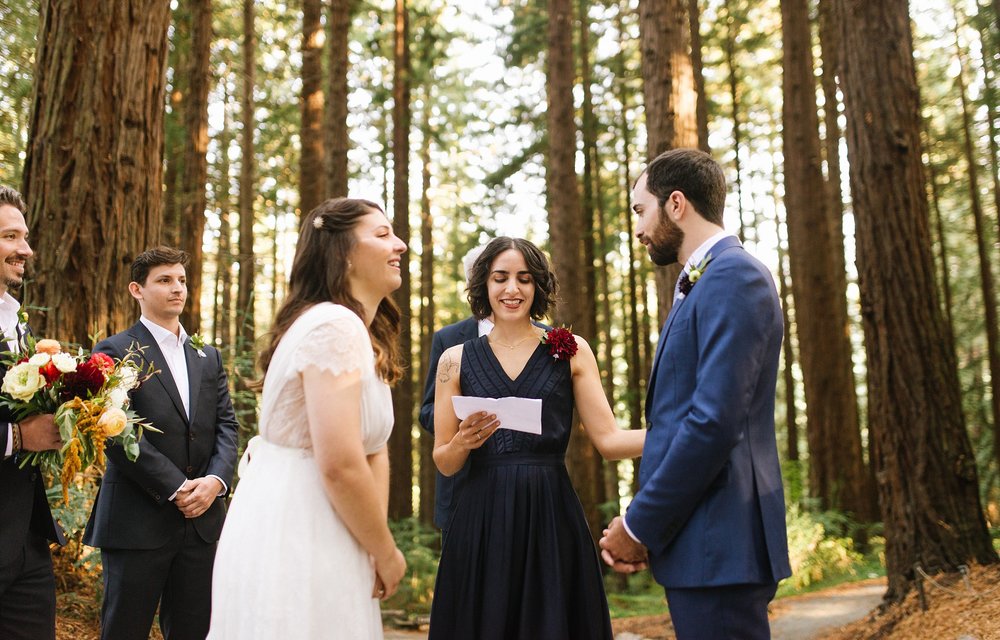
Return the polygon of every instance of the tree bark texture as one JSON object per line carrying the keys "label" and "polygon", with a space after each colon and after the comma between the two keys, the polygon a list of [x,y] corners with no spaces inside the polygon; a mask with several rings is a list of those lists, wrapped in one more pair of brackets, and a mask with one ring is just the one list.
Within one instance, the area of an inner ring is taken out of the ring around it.
{"label": "tree bark texture", "polygon": [[207,150],[208,146],[208,98],[210,79],[210,59],[212,38],[212,11],[211,0],[187,0],[191,22],[191,51],[187,71],[187,91],[183,103],[184,125],[184,154],[180,196],[180,245],[190,256],[187,272],[188,300],[181,318],[182,324],[189,333],[198,333],[201,329],[201,304],[203,257],[203,238],[206,220],[205,211],[207,205],[206,184],[208,176]]}
{"label": "tree bark texture", "polygon": [[806,402],[810,491],[824,509],[844,510],[865,523],[876,519],[873,489],[863,458],[846,306],[846,285],[838,273],[837,252],[843,253],[843,244],[835,244],[828,214],[828,199],[814,197],[827,191],[822,172],[808,0],[781,0],[783,43],[783,139],[785,202],[789,260],[800,359]]}
{"label": "tree bark texture", "polygon": [[347,120],[349,52],[348,48],[351,19],[355,0],[329,0],[329,56],[328,97],[325,114],[326,120],[327,172],[327,194],[331,197],[341,197],[348,195],[348,160],[349,140]]}
{"label": "tree bark texture", "polygon": [[[435,305],[433,286],[434,256],[433,218],[429,193],[431,186],[431,145],[432,133],[429,121],[432,108],[432,100],[427,95],[424,104],[421,151],[421,195],[420,199],[421,223],[420,296],[420,367],[418,380],[427,380],[434,327]],[[433,434],[420,429],[420,466],[419,470],[420,502],[419,516],[421,521],[429,526],[433,525],[435,494],[436,470],[432,455],[433,449]]]}
{"label": "tree bark texture", "polygon": [[41,3],[29,145],[25,166],[23,191],[30,208],[27,217],[35,255],[35,274],[27,289],[26,303],[46,308],[32,313],[31,322],[36,335],[88,344],[88,337],[98,332],[108,335],[128,327],[137,317],[136,305],[126,290],[132,258],[159,240],[161,230],[163,126],[169,2],[47,0]]}
{"label": "tree bark texture", "polygon": [[256,396],[249,390],[247,383],[255,377],[254,349],[256,337],[255,324],[255,296],[254,214],[256,161],[255,150],[255,125],[253,92],[256,74],[256,45],[254,0],[242,0],[242,79],[240,85],[240,107],[242,127],[240,137],[241,152],[239,186],[238,280],[236,301],[237,351],[240,355],[237,359],[236,393],[233,398],[240,424],[241,444],[256,432]]}
{"label": "tree bark texture", "polygon": [[300,213],[303,217],[326,198],[323,119],[324,115],[324,99],[322,57],[323,51],[322,0],[302,0],[303,13],[301,121],[300,139],[301,143],[300,172]]}
{"label": "tree bark texture", "polygon": [[973,560],[986,564],[997,561],[982,513],[974,455],[965,429],[954,350],[939,307],[929,238],[927,200],[920,136],[919,99],[914,66],[908,7],[906,0],[836,0],[841,21],[841,49],[851,184],[855,211],[859,283],[868,362],[869,415],[876,476],[885,532],[889,600],[900,600],[911,587],[917,565],[929,572],[952,569]]}
{"label": "tree bark texture", "polygon": [[708,98],[705,92],[705,83],[703,69],[702,42],[700,28],[700,7],[699,0],[688,0],[689,30],[691,37],[691,54],[692,68],[695,86],[697,93],[696,121],[699,149],[710,153],[708,125]]}
{"label": "tree bark texture", "polygon": [[[409,137],[411,117],[410,102],[411,66],[409,48],[409,10],[406,0],[395,0],[393,106],[392,117],[393,183],[393,226],[395,234],[408,246],[410,241],[408,172],[409,164]],[[389,443],[391,473],[389,516],[395,520],[413,515],[412,496],[413,474],[412,439],[414,400],[413,369],[408,368],[393,390],[395,424]],[[412,335],[410,254],[406,253],[400,262],[402,285],[394,294],[402,315],[402,329],[400,337],[400,351],[408,361],[413,352]]]}
{"label": "tree bark texture", "polygon": [[[639,0],[640,21],[641,63],[649,161],[670,148],[699,148],[697,122],[697,93],[695,89],[693,67],[690,53],[691,33],[686,0]],[[656,267],[655,272],[659,325],[663,324],[672,304],[674,287],[682,265],[672,265],[667,267]]]}
{"label": "tree bark texture", "polygon": [[[571,0],[549,0],[548,49],[546,65],[547,110],[546,118],[549,135],[546,176],[550,244],[553,268],[557,276],[562,294],[553,315],[554,324],[571,326],[574,332],[589,340],[595,335],[594,318],[594,292],[589,287],[586,271],[584,245],[591,230],[583,217],[578,176],[575,172],[576,144],[576,128],[573,95],[575,73],[573,47],[573,17]],[[567,458],[567,463],[593,535],[599,535],[603,524],[598,508],[598,491],[603,479],[596,473],[596,452],[575,420]]]}

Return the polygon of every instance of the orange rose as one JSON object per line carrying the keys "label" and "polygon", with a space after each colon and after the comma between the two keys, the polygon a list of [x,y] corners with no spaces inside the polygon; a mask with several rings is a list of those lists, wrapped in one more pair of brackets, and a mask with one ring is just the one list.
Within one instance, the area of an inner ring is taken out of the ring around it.
{"label": "orange rose", "polygon": [[42,339],[37,342],[35,346],[36,348],[36,352],[52,355],[61,352],[61,346],[58,341],[51,339]]}

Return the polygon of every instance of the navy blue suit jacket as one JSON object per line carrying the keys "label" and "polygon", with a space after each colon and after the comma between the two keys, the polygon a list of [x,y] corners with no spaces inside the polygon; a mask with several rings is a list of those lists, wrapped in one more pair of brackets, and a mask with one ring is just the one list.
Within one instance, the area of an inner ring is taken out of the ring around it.
{"label": "navy blue suit jacket", "polygon": [[[134,342],[143,347],[143,366],[151,363],[159,372],[130,394],[132,410],[163,433],[146,431],[139,443],[140,455],[135,462],[128,461],[121,446],[107,448],[107,466],[83,540],[90,546],[118,549],[157,549],[184,528],[184,515],[169,499],[186,479],[215,475],[231,486],[237,459],[237,423],[230,398],[227,377],[218,350],[205,345],[202,358],[189,343],[185,346],[185,357],[188,370],[190,418],[186,415],[176,386],[161,352],[151,333],[140,321],[134,326],[99,343],[94,350],[121,359]],[[225,519],[224,498],[219,496],[205,513],[190,522],[204,542],[217,542]]]}
{"label": "navy blue suit jacket", "polygon": [[[478,337],[478,321],[473,316],[446,326],[433,334],[428,370],[423,399],[419,414],[419,420],[422,427],[433,437],[434,430],[435,379],[439,360],[444,351],[454,346]],[[458,488],[468,472],[467,465],[451,477],[436,472],[434,524],[440,528],[445,529],[453,511]]]}
{"label": "navy blue suit jacket", "polygon": [[649,550],[650,566],[656,580],[669,589],[775,582],[790,575],[782,481],[775,438],[774,411],[777,368],[783,333],[782,316],[771,273],[732,237],[725,237],[711,249],[712,260],[688,295],[674,305],[662,330],[647,392],[646,411],[648,429],[639,477],[639,490],[625,515],[629,528]]}

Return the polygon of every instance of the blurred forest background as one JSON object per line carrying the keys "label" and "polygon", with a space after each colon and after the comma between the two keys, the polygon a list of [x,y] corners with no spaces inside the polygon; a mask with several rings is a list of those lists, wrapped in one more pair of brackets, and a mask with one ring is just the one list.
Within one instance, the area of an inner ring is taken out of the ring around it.
{"label": "blurred forest background", "polygon": [[[785,476],[797,588],[869,564],[888,573],[890,600],[904,596],[920,572],[950,572],[971,561],[996,563],[992,532],[1000,517],[1000,351],[996,294],[1000,192],[997,74],[1000,69],[1000,0],[294,0],[0,0],[0,182],[23,191],[36,259],[24,296],[36,334],[83,344],[131,325],[137,312],[126,290],[128,266],[137,253],[158,242],[180,246],[192,254],[185,328],[219,346],[230,369],[244,441],[256,432],[255,348],[282,298],[301,216],[325,198],[349,194],[382,202],[409,249],[397,301],[408,312],[402,340],[411,367],[395,389],[390,516],[406,543],[414,576],[400,606],[423,609],[432,588],[434,561],[432,440],[416,423],[433,330],[468,316],[461,257],[496,234],[524,236],[548,250],[562,285],[562,300],[550,321],[571,326],[595,346],[608,395],[622,428],[642,428],[644,386],[677,269],[654,269],[632,234],[629,189],[648,159],[671,147],[702,147],[723,163],[731,186],[725,225],[772,269],[785,310],[786,332],[776,420]],[[628,505],[638,460],[605,464],[583,437],[574,437],[568,463],[594,533]],[[60,518],[71,532],[82,530],[97,479],[82,477]],[[94,560],[77,539],[60,557],[67,574],[84,571]]]}

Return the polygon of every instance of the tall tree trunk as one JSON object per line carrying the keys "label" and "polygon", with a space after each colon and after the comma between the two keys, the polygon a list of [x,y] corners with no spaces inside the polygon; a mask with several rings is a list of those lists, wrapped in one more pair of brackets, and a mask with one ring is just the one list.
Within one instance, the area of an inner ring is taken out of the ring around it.
{"label": "tall tree trunk", "polygon": [[[929,154],[929,160],[926,165],[927,173],[928,187],[931,197],[931,208],[937,236],[938,258],[941,270],[941,284],[940,289],[943,296],[943,305],[948,332],[954,343],[954,324],[952,314],[953,305],[948,262],[947,240],[941,211],[936,166],[931,152]],[[931,151],[926,121],[924,121],[924,140],[929,151]]]}
{"label": "tall tree trunk", "polygon": [[[590,30],[588,10],[591,0],[578,0],[579,28],[580,77],[583,91],[582,124],[584,165],[582,210],[583,222],[584,271],[590,306],[587,310],[589,317],[588,323],[593,329],[593,333],[582,337],[592,342],[600,340],[603,346],[610,348],[610,328],[604,337],[597,327],[597,258],[595,248],[595,228],[603,226],[603,219],[599,213],[600,192],[597,188],[599,165],[597,161],[596,120],[593,108],[592,92]],[[597,483],[594,488],[595,505],[605,504],[608,500],[608,484],[606,479],[610,470],[605,470],[604,459],[590,450],[589,455]],[[611,368],[607,366],[602,369],[606,378],[605,387],[611,375]],[[606,326],[610,326],[610,319],[605,319]],[[602,272],[606,279],[606,270],[601,268]],[[601,251],[606,250],[602,241]],[[613,396],[609,396],[609,401],[613,402]],[[595,356],[600,351],[595,348]],[[601,259],[603,265],[604,255]]]}
{"label": "tall tree trunk", "polygon": [[180,216],[180,245],[190,256],[187,272],[188,300],[181,320],[188,333],[200,332],[203,258],[203,239],[206,220],[205,211],[207,204],[206,184],[208,173],[207,153],[208,143],[208,96],[210,80],[210,59],[212,38],[212,11],[211,0],[188,0],[191,19],[191,46],[190,65],[186,71],[188,88],[183,104],[185,130],[183,172],[181,179]]}
{"label": "tall tree trunk", "polygon": [[[432,103],[429,86],[425,98],[422,128],[421,165],[421,258],[420,281],[420,362],[419,380],[426,380],[430,365],[430,355],[434,328],[435,304],[433,286],[434,253],[433,222],[429,193],[431,186],[431,146],[432,132],[430,122]],[[429,526],[433,525],[435,495],[436,469],[433,459],[433,434],[420,429],[420,508],[419,515],[421,521]]]}
{"label": "tall tree trunk", "polygon": [[163,126],[168,27],[170,22],[169,1],[69,2],[46,0],[41,3],[29,143],[23,178],[23,191],[29,206],[27,217],[36,258],[36,274],[25,299],[45,309],[31,315],[35,334],[85,344],[96,329],[106,335],[125,329],[136,317],[135,303],[125,293],[131,259],[159,240],[161,229]]}
{"label": "tall tree trunk", "polygon": [[[690,53],[690,21],[687,14],[687,0],[639,0],[640,19],[641,59],[649,160],[672,148],[698,148],[697,105],[693,68]],[[682,265],[672,265],[667,267],[655,267],[655,274],[660,326],[664,322],[672,304],[674,287]]]}
{"label": "tall tree trunk", "polygon": [[783,43],[783,162],[788,248],[800,358],[806,401],[810,491],[823,508],[848,512],[863,523],[875,520],[875,505],[871,498],[873,491],[863,457],[847,319],[846,286],[836,272],[839,263],[833,254],[844,249],[833,242],[826,199],[814,197],[827,189],[822,173],[808,0],[781,0]]}
{"label": "tall tree trunk", "polygon": [[182,182],[185,149],[187,136],[185,117],[185,100],[188,90],[188,71],[191,67],[192,31],[191,5],[187,2],[179,2],[173,11],[169,40],[168,69],[176,71],[169,74],[169,83],[167,88],[169,108],[164,115],[164,172],[162,238],[160,243],[180,248],[182,223],[181,212],[184,196]]}
{"label": "tall tree trunk", "polygon": [[[575,333],[585,337],[594,337],[593,314],[593,291],[587,285],[584,245],[589,229],[582,212],[579,181],[575,172],[576,144],[576,126],[574,118],[573,86],[575,75],[573,49],[573,20],[571,0],[549,0],[548,45],[546,66],[547,122],[549,141],[547,154],[546,187],[552,261],[563,295],[552,316],[555,324],[572,326]],[[603,526],[599,506],[597,489],[602,480],[595,472],[595,452],[576,422],[573,431],[567,457],[567,463],[593,535],[598,536]]]}
{"label": "tall tree trunk", "polygon": [[[408,246],[410,239],[409,208],[409,137],[411,116],[410,103],[411,67],[409,48],[409,20],[407,0],[395,0],[394,62],[392,129],[393,171],[393,225],[396,235]],[[393,390],[393,402],[395,425],[389,443],[391,473],[389,516],[395,519],[410,517],[413,513],[412,498],[413,480],[412,441],[414,398],[413,370],[408,368]],[[402,315],[402,330],[400,338],[400,349],[406,362],[412,361],[411,282],[409,254],[405,254],[401,262],[402,285],[394,294]]]}
{"label": "tall tree trunk", "polygon": [[691,41],[691,57],[694,80],[697,93],[696,119],[699,149],[710,153],[708,125],[708,98],[706,94],[703,69],[702,42],[700,30],[700,11],[699,0],[688,0],[688,7]]}
{"label": "tall tree trunk", "polygon": [[778,273],[779,293],[782,303],[782,310],[784,326],[783,351],[784,358],[783,377],[785,397],[786,431],[787,438],[786,457],[789,462],[797,463],[800,459],[799,450],[798,416],[796,402],[796,387],[793,373],[795,361],[795,356],[792,335],[789,309],[791,302],[791,293],[787,284],[786,270],[784,265],[785,257],[785,252],[779,238],[777,246],[778,258]]}
{"label": "tall tree trunk", "polygon": [[302,68],[301,120],[300,197],[300,213],[303,217],[326,198],[323,119],[324,105],[322,55],[323,51],[322,0],[302,0],[303,11]]}
{"label": "tall tree trunk", "polygon": [[743,21],[742,16],[734,16],[732,6],[734,0],[725,0],[726,20],[726,38],[724,46],[724,51],[727,67],[727,81],[731,106],[731,115],[733,131],[735,182],[737,200],[738,218],[738,227],[737,234],[742,243],[746,241],[746,232],[743,217],[743,203],[742,166],[740,154],[743,144],[743,127],[741,120],[739,85],[737,66],[735,61],[736,53],[736,44]]}
{"label": "tall tree trunk", "polygon": [[326,107],[326,146],[328,150],[327,175],[327,194],[334,198],[348,195],[348,162],[349,138],[347,124],[347,118],[349,53],[348,46],[351,21],[355,0],[329,0],[329,56],[328,101]]}
{"label": "tall tree trunk", "polygon": [[938,302],[930,246],[926,192],[920,137],[919,98],[914,67],[908,5],[906,1],[837,0],[841,27],[841,54],[851,180],[856,227],[857,257],[868,363],[869,413],[875,470],[885,530],[889,601],[901,599],[912,585],[917,565],[927,571],[954,570],[972,560],[985,564],[997,562],[980,504],[975,458],[965,429],[953,342],[949,340]]}
{"label": "tall tree trunk", "polygon": [[243,66],[240,87],[240,109],[241,113],[239,199],[238,279],[236,303],[237,340],[236,349],[238,355],[236,362],[238,375],[234,397],[234,406],[241,425],[240,435],[242,443],[256,432],[256,397],[249,389],[246,383],[255,378],[254,346],[256,340],[254,234],[254,204],[256,163],[254,133],[255,127],[253,90],[255,85],[256,69],[255,55],[256,47],[254,0],[242,0],[242,25],[243,35],[242,50]]}
{"label": "tall tree trunk", "polygon": [[[230,171],[229,148],[233,135],[230,131],[229,109],[223,106],[223,124],[218,139],[219,145],[218,164],[219,178],[216,188],[216,204],[219,212],[220,226],[216,261],[217,279],[217,289],[213,328],[215,339],[224,353],[227,363],[231,362],[233,309],[232,300],[232,240],[231,217],[232,208],[230,188]],[[230,97],[227,90],[224,95],[223,105],[228,105]]]}
{"label": "tall tree trunk", "polygon": [[993,251],[992,243],[986,238],[990,231],[987,227],[981,202],[978,177],[979,172],[973,138],[973,126],[964,78],[965,66],[965,57],[960,42],[958,28],[958,17],[956,13],[956,24],[954,32],[956,52],[959,65],[956,81],[960,96],[962,119],[964,151],[968,170],[970,203],[975,226],[980,269],[981,285],[985,310],[985,324],[987,339],[987,347],[990,370],[990,388],[995,459],[1000,465],[1000,343],[1000,332],[998,332],[997,303],[991,256]]}

